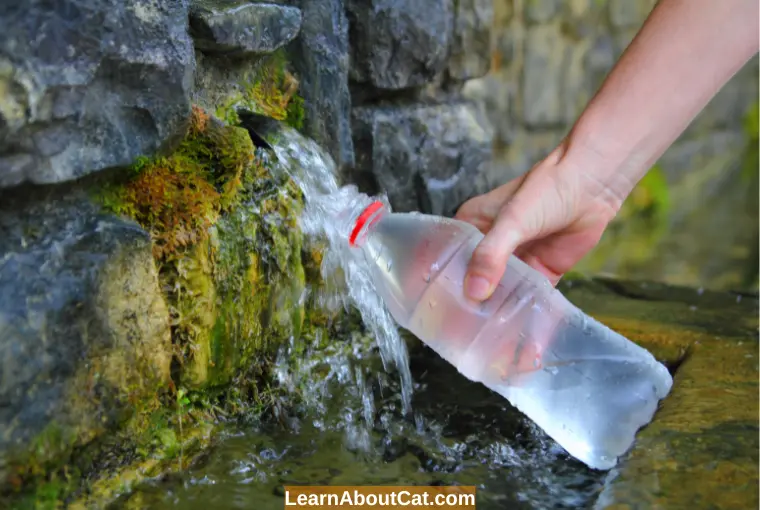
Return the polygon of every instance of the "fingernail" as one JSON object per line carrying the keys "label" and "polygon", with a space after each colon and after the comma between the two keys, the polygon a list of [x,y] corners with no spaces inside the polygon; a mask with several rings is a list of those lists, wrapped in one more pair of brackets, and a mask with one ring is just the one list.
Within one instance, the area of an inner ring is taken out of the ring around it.
{"label": "fingernail", "polygon": [[478,276],[467,277],[465,283],[465,292],[470,298],[478,301],[482,301],[488,298],[490,294],[490,283],[485,278]]}

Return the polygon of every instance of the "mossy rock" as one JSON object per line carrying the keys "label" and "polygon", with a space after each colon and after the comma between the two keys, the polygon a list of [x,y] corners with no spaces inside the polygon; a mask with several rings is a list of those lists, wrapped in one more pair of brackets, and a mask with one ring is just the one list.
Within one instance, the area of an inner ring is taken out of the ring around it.
{"label": "mossy rock", "polygon": [[[261,412],[276,400],[268,387],[270,361],[279,345],[316,327],[305,309],[305,290],[316,273],[305,269],[312,255],[304,246],[297,221],[303,202],[300,189],[278,161],[255,147],[247,130],[214,117],[196,105],[192,111],[187,133],[173,152],[139,160],[122,173],[76,183],[58,221],[34,222],[59,206],[43,193],[41,210],[20,221],[17,234],[0,240],[1,253],[34,247],[41,241],[48,251],[37,251],[52,269],[62,245],[48,242],[52,235],[78,247],[91,240],[92,261],[81,251],[79,286],[66,279],[45,284],[46,272],[34,282],[40,292],[58,291],[57,285],[67,284],[72,303],[84,297],[84,312],[97,315],[97,321],[71,328],[80,343],[95,335],[85,351],[73,346],[62,362],[83,351],[86,359],[69,376],[71,383],[44,398],[30,392],[25,409],[36,404],[66,409],[64,420],[43,420],[28,430],[6,428],[0,438],[21,430],[29,448],[16,451],[12,459],[0,450],[0,472],[6,493],[24,508],[55,507],[62,501],[100,505],[127,489],[117,480],[142,479],[176,469],[208,445],[218,417]],[[296,127],[303,118],[294,78],[286,73],[283,60],[273,59],[242,96],[242,104]],[[12,272],[0,272],[0,291],[18,292]],[[4,208],[17,215],[16,199],[0,205],[0,227]],[[216,106],[233,122],[230,104]],[[76,228],[86,233],[76,239]]]}

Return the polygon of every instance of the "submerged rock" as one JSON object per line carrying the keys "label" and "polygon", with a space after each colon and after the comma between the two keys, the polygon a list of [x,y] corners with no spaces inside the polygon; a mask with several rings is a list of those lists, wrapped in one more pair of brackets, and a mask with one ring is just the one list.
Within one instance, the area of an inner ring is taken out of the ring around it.
{"label": "submerged rock", "polygon": [[58,2],[12,2],[4,7],[0,20],[0,95],[0,188],[14,186],[23,182],[48,183],[67,181],[111,167],[130,165],[138,156],[154,153],[169,146],[181,136],[190,113],[190,97],[194,64],[192,43],[187,32],[187,0],[173,0],[169,2],[105,0],[63,0]]}
{"label": "submerged rock", "polygon": [[0,403],[0,486],[16,479],[43,472],[65,460],[73,448],[87,443],[122,424],[135,410],[135,405],[155,399],[158,391],[169,382],[171,347],[168,311],[159,285],[148,234],[137,225],[103,213],[81,193],[52,196],[39,192],[29,198],[6,192],[0,201]]}
{"label": "submerged rock", "polygon": [[271,53],[287,44],[298,35],[302,19],[301,12],[298,8],[276,4],[221,0],[196,0],[191,4],[190,17],[190,26],[196,48],[207,53],[221,53],[231,55],[251,55]]}
{"label": "submerged rock", "polygon": [[494,184],[490,160],[492,136],[491,126],[476,104],[461,102],[449,105],[417,105],[413,107],[363,107],[354,109],[354,141],[362,156],[357,162],[357,179],[386,192],[394,209],[401,211],[419,210],[434,214],[452,215],[461,203],[475,194],[490,190]]}

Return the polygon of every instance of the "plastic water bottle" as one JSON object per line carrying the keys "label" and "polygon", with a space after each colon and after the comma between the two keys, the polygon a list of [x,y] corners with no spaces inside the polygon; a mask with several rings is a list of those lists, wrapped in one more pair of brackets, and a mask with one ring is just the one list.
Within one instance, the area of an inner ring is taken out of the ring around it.
{"label": "plastic water bottle", "polygon": [[349,244],[363,251],[371,268],[375,288],[395,320],[453,365],[467,378],[481,383],[503,396],[539,426],[571,455],[594,469],[610,469],[633,444],[637,431],[651,420],[660,400],[669,393],[673,382],[669,371],[646,350],[588,316],[566,299],[544,276],[515,257],[511,257],[504,275],[491,298],[481,303],[468,300],[463,291],[465,272],[474,249],[484,235],[472,225],[457,220],[418,213],[392,213],[383,202],[374,201],[352,223]]}

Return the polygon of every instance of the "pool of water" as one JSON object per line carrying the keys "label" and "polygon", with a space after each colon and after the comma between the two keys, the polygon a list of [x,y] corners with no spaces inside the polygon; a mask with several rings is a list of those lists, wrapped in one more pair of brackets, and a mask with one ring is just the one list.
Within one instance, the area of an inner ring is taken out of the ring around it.
{"label": "pool of water", "polygon": [[[312,400],[307,409],[289,419],[228,427],[225,439],[200,463],[180,475],[144,485],[111,507],[115,509],[141,508],[162,509],[255,508],[263,510],[283,508],[285,484],[346,485],[413,485],[457,484],[478,486],[477,501],[479,509],[590,508],[603,487],[605,472],[591,470],[568,455],[503,398],[479,384],[468,381],[426,347],[416,347],[409,358],[415,382],[411,413],[403,415],[397,377],[384,373],[377,358],[357,356],[364,361],[350,366],[357,347],[344,342],[322,361],[333,369],[321,382],[330,381],[317,392],[324,398]],[[311,364],[310,381],[301,381],[313,389],[320,386],[318,365]],[[363,374],[364,390],[345,374]],[[374,404],[370,417],[362,401],[372,397]]]}

